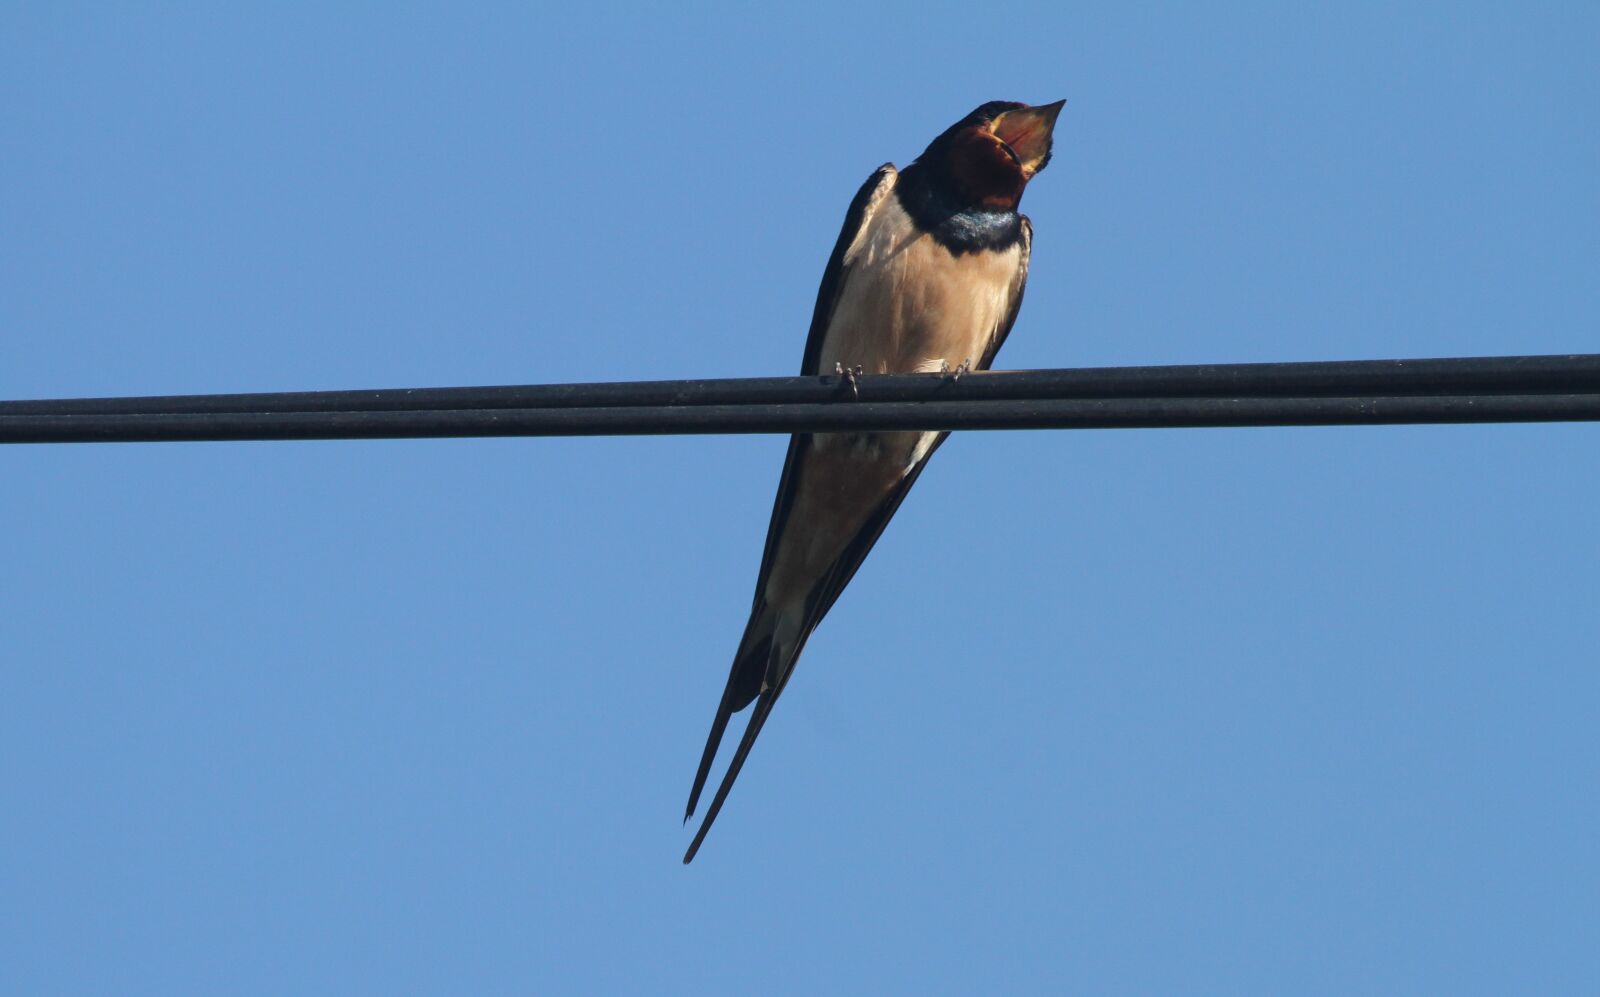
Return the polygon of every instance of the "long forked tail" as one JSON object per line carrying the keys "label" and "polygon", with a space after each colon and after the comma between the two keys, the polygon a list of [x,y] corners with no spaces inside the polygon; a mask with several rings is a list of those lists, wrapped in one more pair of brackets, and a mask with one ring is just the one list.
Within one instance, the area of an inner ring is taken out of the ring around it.
{"label": "long forked tail", "polygon": [[756,738],[759,734],[781,690],[781,686],[761,693],[756,703],[745,731],[727,771],[716,792],[707,813],[684,856],[683,863],[687,865],[693,860],[721,809]]}
{"label": "long forked tail", "polygon": [[688,801],[684,818],[685,824],[692,817],[708,777],[710,769],[732,714],[741,710],[758,696],[769,664],[776,623],[775,614],[761,601],[753,610],[731,667],[729,677],[712,725]]}
{"label": "long forked tail", "polygon": [[714,796],[712,803],[683,860],[686,865],[692,860],[715,820],[774,704],[787,682],[805,640],[785,639],[778,634],[778,614],[763,603],[758,605],[753,612],[731,669],[730,676],[707,740],[686,809],[685,822],[692,816],[708,779],[710,769],[732,714],[755,702],[755,707],[733,758]]}

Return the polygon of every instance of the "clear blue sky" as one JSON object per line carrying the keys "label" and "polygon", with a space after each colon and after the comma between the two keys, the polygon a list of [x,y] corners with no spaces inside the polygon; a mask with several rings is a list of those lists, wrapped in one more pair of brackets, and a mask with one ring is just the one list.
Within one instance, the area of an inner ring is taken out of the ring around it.
{"label": "clear blue sky", "polygon": [[[816,637],[699,861],[684,869],[681,806],[746,613],[785,444],[781,437],[50,446],[0,450],[0,989],[8,993],[1592,993],[1600,974],[1600,426],[1560,425],[966,434],[947,445]],[[1600,14],[1593,5],[1134,6],[827,5],[703,13],[263,5],[257,10],[7,2],[0,25],[0,398],[781,374],[796,370],[817,282],[849,197],[881,161],[908,162],[941,129],[985,99],[1068,100],[1053,162],[1024,200],[1037,232],[1030,293],[1000,367],[1511,354],[1600,350]]]}

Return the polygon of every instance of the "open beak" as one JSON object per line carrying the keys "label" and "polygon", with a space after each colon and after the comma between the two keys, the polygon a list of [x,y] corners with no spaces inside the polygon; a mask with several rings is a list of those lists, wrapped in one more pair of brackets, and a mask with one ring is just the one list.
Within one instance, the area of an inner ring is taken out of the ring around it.
{"label": "open beak", "polygon": [[1065,101],[1061,100],[1054,103],[1008,111],[995,118],[991,125],[993,134],[1010,148],[1016,156],[1025,176],[1030,178],[1045,166],[1050,158],[1053,128]]}

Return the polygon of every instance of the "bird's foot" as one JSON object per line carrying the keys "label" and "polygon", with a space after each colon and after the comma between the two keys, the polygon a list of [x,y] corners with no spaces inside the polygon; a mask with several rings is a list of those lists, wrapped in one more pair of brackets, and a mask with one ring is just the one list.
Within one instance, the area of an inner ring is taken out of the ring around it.
{"label": "bird's foot", "polygon": [[963,362],[952,372],[947,360],[942,360],[940,373],[948,378],[951,383],[958,381],[967,373],[971,370],[971,360],[970,357],[963,360]]}
{"label": "bird's foot", "polygon": [[859,400],[859,388],[857,379],[863,372],[862,365],[857,365],[852,368],[844,366],[842,363],[836,362],[835,367],[835,374],[842,377],[845,383],[849,386],[854,400]]}

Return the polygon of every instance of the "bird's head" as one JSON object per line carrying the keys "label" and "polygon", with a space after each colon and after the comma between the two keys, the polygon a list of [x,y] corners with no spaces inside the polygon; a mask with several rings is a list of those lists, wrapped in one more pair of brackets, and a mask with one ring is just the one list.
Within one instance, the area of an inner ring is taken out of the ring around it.
{"label": "bird's head", "polygon": [[1051,155],[1053,129],[1065,100],[1035,107],[1016,102],[994,101],[983,104],[936,138],[918,160],[938,175],[953,196],[969,204],[991,210],[1015,210],[1028,181],[1048,164]]}

